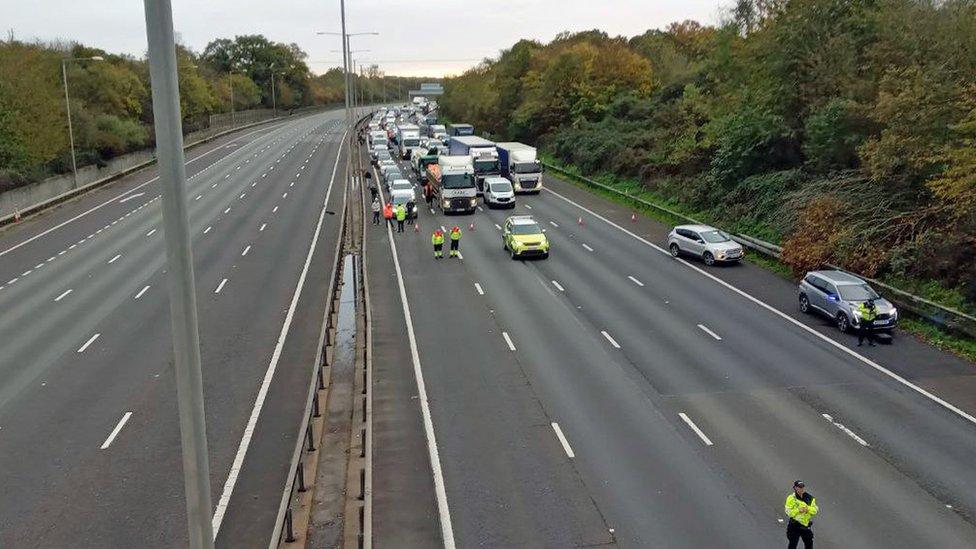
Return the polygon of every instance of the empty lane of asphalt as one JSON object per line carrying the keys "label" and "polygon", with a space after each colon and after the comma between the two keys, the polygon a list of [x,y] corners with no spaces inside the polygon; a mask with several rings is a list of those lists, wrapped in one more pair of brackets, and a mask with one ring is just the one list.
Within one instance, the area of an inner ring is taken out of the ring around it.
{"label": "empty lane of asphalt", "polygon": [[[106,262],[119,253],[109,232],[98,236],[92,250],[91,266],[75,259],[64,262],[81,272],[62,275],[72,279],[73,292],[57,304],[47,298],[46,306],[62,306],[77,298],[79,308],[68,315],[79,326],[76,331],[102,334],[83,354],[67,357],[59,354],[0,410],[2,469],[9,482],[0,503],[4,546],[27,543],[117,546],[138,538],[151,547],[184,545],[185,532],[178,427],[170,362],[169,320],[161,232],[147,238],[143,229],[153,224],[148,206],[112,229],[127,236],[122,257],[109,266]],[[317,176],[288,187],[303,164],[315,175],[332,168],[337,146],[332,114],[297,121],[292,134],[249,161],[231,165],[231,177],[216,169],[193,183],[204,195],[198,202],[189,194],[200,312],[213,493],[219,495],[280,325],[282,308],[287,303],[301,267],[297,243],[310,238],[315,219],[308,213],[324,200],[327,186]],[[124,410],[134,414],[106,450],[98,449]],[[59,332],[49,326],[47,335],[53,346],[76,337],[71,326]],[[288,188],[296,197],[271,217],[272,206]],[[8,368],[33,369],[33,359],[26,348],[22,364],[5,364]],[[218,296],[211,291],[223,277],[231,280]],[[246,244],[253,246],[245,258],[239,254]],[[333,227],[323,239],[336,239]],[[102,508],[95,516],[84,510]]]}

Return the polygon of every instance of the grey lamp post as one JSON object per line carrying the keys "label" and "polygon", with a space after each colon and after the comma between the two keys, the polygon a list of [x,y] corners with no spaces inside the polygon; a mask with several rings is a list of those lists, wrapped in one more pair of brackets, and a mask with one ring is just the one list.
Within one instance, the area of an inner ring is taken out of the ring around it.
{"label": "grey lamp post", "polygon": [[68,86],[68,82],[66,70],[66,64],[69,62],[94,61],[102,61],[105,59],[100,56],[91,56],[93,57],[74,58],[62,59],[61,64],[64,87],[69,138],[71,160],[72,164],[73,182],[74,187],[78,188],[77,168],[74,142]]}
{"label": "grey lamp post", "polygon": [[[277,117],[276,100],[275,83],[274,79],[275,75],[274,69],[275,65],[273,62],[269,67],[271,76],[271,91],[273,106],[274,117]],[[293,69],[296,65],[290,65],[286,68]]]}
{"label": "grey lamp post", "polygon": [[343,66],[345,85],[345,98],[347,125],[350,121],[350,107],[351,103],[350,82],[350,57],[348,53],[349,49],[349,38],[353,36],[379,35],[379,32],[367,32],[353,33],[349,34],[345,32],[344,0],[341,0],[342,26],[343,32],[340,33],[320,31],[315,34],[322,35],[328,35],[339,36],[343,38],[342,47],[343,45]]}

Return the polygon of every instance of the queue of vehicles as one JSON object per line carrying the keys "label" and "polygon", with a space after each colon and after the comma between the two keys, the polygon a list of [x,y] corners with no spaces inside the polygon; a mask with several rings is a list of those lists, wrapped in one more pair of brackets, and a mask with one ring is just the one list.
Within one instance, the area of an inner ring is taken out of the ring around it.
{"label": "queue of vehicles", "polygon": [[[391,192],[395,204],[406,204],[409,219],[417,219],[417,209],[413,186],[400,172],[389,151],[392,134],[382,130],[382,125],[395,127],[398,157],[411,160],[411,167],[421,183],[429,183],[433,191],[434,204],[444,213],[473,213],[477,207],[479,194],[487,208],[515,208],[518,193],[540,193],[543,187],[542,166],[534,147],[516,142],[495,142],[475,135],[471,124],[436,124],[436,113],[425,115],[423,128],[404,121],[397,127],[397,116],[379,115],[370,126],[370,152]],[[810,271],[798,284],[798,304],[801,312],[821,315],[831,319],[840,331],[879,332],[890,336],[898,321],[898,311],[894,305],[880,296],[867,282],[847,272],[836,270]],[[667,248],[675,259],[682,256],[695,257],[710,266],[722,263],[737,263],[745,257],[743,246],[728,233],[706,225],[694,224],[675,226],[667,237]],[[514,259],[530,257],[547,258],[550,252],[550,243],[544,231],[530,215],[513,215],[506,219],[502,232],[503,247]],[[870,304],[873,312],[865,318],[864,304]]]}

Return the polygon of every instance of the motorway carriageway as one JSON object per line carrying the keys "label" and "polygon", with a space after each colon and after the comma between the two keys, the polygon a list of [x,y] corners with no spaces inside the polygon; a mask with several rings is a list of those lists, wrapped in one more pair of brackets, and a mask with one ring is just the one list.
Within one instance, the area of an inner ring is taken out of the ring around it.
{"label": "motorway carriageway", "polygon": [[[187,544],[178,419],[173,376],[169,310],[158,180],[154,169],[140,172],[0,232],[0,339],[3,343],[0,372],[0,546],[81,547],[175,547]],[[200,323],[215,523],[224,523],[217,544],[236,547],[235,534],[268,542],[302,411],[285,383],[307,388],[321,317],[340,218],[325,210],[340,211],[345,198],[342,171],[336,176],[341,135],[339,112],[301,117],[233,134],[187,152],[187,191]]]}
{"label": "motorway carriageway", "polygon": [[[612,544],[628,547],[778,547],[786,544],[783,503],[795,479],[804,479],[821,506],[815,529],[818,547],[976,547],[976,426],[973,422],[973,367],[900,334],[892,347],[851,352],[852,340],[815,318],[795,319],[794,286],[749,264],[711,269],[693,261],[675,260],[658,248],[667,229],[651,221],[629,224],[630,211],[547,175],[548,190],[537,196],[519,196],[515,212],[480,209],[474,216],[446,216],[421,210],[418,232],[389,235],[385,228],[368,227],[366,242],[375,340],[374,434],[373,529],[375,546],[548,547]],[[548,261],[512,261],[502,247],[501,224],[510,214],[531,214],[547,231],[553,250]],[[459,224],[463,230],[462,259],[432,259],[431,231]],[[408,323],[412,328],[417,362],[411,359]],[[425,431],[423,404],[429,404],[430,432]],[[418,391],[413,368],[423,376],[425,387]],[[915,389],[935,391],[931,398]]]}

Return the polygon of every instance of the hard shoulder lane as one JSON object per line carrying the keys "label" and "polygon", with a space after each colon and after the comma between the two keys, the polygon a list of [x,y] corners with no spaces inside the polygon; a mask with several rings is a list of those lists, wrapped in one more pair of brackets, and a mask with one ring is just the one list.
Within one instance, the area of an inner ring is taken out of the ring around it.
{"label": "hard shoulder lane", "polygon": [[[179,432],[166,357],[170,355],[168,310],[163,277],[157,272],[135,286],[153,288],[137,300],[129,293],[130,304],[119,307],[95,328],[103,334],[90,348],[69,363],[61,364],[41,391],[43,398],[21,398],[16,416],[37,417],[44,429],[30,433],[25,423],[1,419],[7,435],[23,432],[23,440],[33,437],[29,452],[38,458],[33,467],[22,471],[16,460],[29,450],[4,452],[4,469],[19,478],[36,480],[24,484],[33,490],[27,493],[12,492],[0,500],[0,507],[22,511],[1,513],[8,518],[33,516],[30,526],[17,520],[3,530],[11,541],[41,540],[57,545],[81,539],[96,545],[112,545],[112,539],[141,537],[141,526],[150,525],[160,547],[183,544],[182,500],[178,446]],[[260,185],[243,201],[227,216],[235,221],[198,238],[195,244],[207,399],[215,498],[220,489],[236,449],[247,413],[239,404],[251,400],[266,365],[268,343],[278,336],[272,325],[280,322],[282,288],[295,285],[291,242],[309,226],[301,205],[320,203],[326,189],[312,185],[290,187],[296,198],[294,208],[279,210],[293,220],[291,226],[271,224],[259,233],[260,214],[272,206],[261,200]],[[104,515],[104,522],[72,513],[49,514],[43,511],[67,499],[82,509],[95,506],[116,510]],[[234,279],[237,285],[216,296],[202,281],[233,269],[234,261],[239,262]],[[129,422],[106,451],[97,449],[124,410],[134,411]],[[293,178],[268,179],[268,196],[281,196]],[[241,249],[254,233],[267,240],[254,246],[242,263]],[[335,152],[320,149],[315,159],[331,167]],[[138,490],[116,489],[113,479],[125,479]],[[130,516],[131,531],[114,523],[118,516]],[[55,465],[62,459],[71,465],[70,473],[58,472]],[[288,167],[297,170],[305,159],[304,154]],[[40,403],[53,398],[60,405],[43,407]],[[64,421],[66,410],[75,410],[72,421]],[[310,153],[314,142],[302,147]],[[165,508],[165,519],[156,516]]]}

